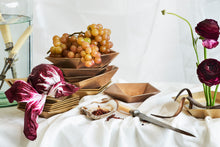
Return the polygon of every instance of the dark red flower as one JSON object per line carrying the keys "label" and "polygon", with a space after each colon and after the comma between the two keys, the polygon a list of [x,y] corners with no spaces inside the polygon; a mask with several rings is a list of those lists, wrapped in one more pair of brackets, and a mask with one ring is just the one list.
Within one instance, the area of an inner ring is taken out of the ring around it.
{"label": "dark red flower", "polygon": [[198,69],[197,67],[197,72],[199,80],[203,83],[204,83],[208,86],[211,86],[216,85],[220,83],[220,62],[218,60],[214,59],[207,59],[205,60],[199,64]]}
{"label": "dark red flower", "polygon": [[217,21],[216,21],[212,19],[204,19],[206,20],[199,22],[201,23],[198,23],[195,29],[196,33],[202,37],[206,39],[212,39],[217,40],[219,36],[219,27]]}

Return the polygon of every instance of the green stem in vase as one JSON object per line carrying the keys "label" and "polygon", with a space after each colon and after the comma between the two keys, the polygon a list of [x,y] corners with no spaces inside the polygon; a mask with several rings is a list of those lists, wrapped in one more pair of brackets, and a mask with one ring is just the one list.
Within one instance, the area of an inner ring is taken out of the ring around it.
{"label": "green stem in vase", "polygon": [[163,15],[167,14],[165,13],[176,16],[181,19],[183,20],[189,25],[191,33],[192,41],[194,50],[196,55],[197,61],[197,66],[198,66],[200,62],[199,63],[199,59],[197,51],[197,41],[194,37],[194,36],[193,32],[192,27],[188,20],[174,13],[167,12],[164,10],[161,11]]}
{"label": "green stem in vase", "polygon": [[204,83],[203,85],[204,93],[206,100],[206,106],[210,106],[210,102],[209,98],[207,94],[207,87]]}
{"label": "green stem in vase", "polygon": [[204,46],[204,59],[207,59],[207,50]]}
{"label": "green stem in vase", "polygon": [[215,92],[213,98],[212,106],[216,105],[215,104],[217,93],[219,85],[220,84],[216,85]]}
{"label": "green stem in vase", "polygon": [[212,104],[212,100],[211,91],[211,87],[207,86],[207,90],[208,88],[207,93],[207,94],[209,98],[210,104],[209,106],[213,105]]}
{"label": "green stem in vase", "polygon": [[[212,104],[211,100],[212,98],[211,99],[209,92],[210,94],[208,86],[204,84],[203,83],[204,92],[206,100],[207,105],[206,103],[207,106],[211,106]],[[207,50],[204,46],[204,59],[207,59]]]}

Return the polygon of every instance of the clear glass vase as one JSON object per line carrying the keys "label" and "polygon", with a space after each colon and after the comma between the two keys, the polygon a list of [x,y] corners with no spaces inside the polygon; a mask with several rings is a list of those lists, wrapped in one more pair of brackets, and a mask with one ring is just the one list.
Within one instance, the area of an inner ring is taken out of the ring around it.
{"label": "clear glass vase", "polygon": [[[26,78],[30,72],[31,71],[32,57],[31,49],[32,45],[31,36],[28,37],[22,45],[21,48],[15,57],[12,66],[6,73],[7,74],[2,74],[2,72],[4,68],[6,58],[8,58],[11,50],[16,44],[19,39],[19,38],[24,32],[31,24],[32,18],[32,0],[0,0],[0,29],[1,33],[0,38],[0,86],[1,84],[3,79],[9,79]],[[0,87],[0,107],[5,105],[3,104],[7,102],[2,100],[5,98],[4,92],[10,87],[8,83],[4,81],[2,87]]]}

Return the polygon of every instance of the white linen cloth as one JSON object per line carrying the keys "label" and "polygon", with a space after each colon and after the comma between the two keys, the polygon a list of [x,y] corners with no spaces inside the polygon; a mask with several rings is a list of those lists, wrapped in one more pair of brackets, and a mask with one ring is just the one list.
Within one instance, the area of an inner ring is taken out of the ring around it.
{"label": "white linen cloth", "polygon": [[[177,133],[171,130],[161,128],[152,124],[140,122],[138,118],[121,114],[117,112],[115,116],[119,116],[125,119],[111,119],[107,122],[105,118],[98,120],[91,120],[87,118],[79,112],[79,108],[89,102],[100,98],[107,97],[107,95],[99,94],[97,95],[92,95],[83,97],[80,102],[79,106],[64,113],[56,115],[47,119],[43,118],[38,118],[39,127],[37,131],[37,139],[34,141],[30,141],[26,139],[23,133],[23,125],[24,113],[14,107],[0,108],[0,147],[71,147],[122,147],[126,146],[131,147],[157,147],[161,146],[166,147],[184,147],[188,146],[193,147],[204,147],[208,146],[212,147],[216,147],[220,146],[219,144],[220,118],[214,119],[207,117],[204,119],[197,119],[182,111],[177,117],[169,119],[164,119],[156,118],[166,123],[194,134],[196,138],[191,137]],[[190,88],[193,92],[202,91],[202,86],[194,85],[171,83],[150,83],[154,86],[162,91],[158,94],[149,98],[142,103],[138,103],[126,104],[132,107],[138,109],[145,114],[149,116],[152,114],[169,115],[173,114],[176,110],[178,106],[178,103],[174,102],[172,98],[183,88]]]}

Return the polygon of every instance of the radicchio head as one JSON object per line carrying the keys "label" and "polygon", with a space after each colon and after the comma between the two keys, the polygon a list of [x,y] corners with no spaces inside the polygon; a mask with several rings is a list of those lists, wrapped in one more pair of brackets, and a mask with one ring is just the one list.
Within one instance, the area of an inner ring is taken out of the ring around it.
{"label": "radicchio head", "polygon": [[28,78],[27,82],[29,83],[41,94],[43,93],[48,94],[49,91],[52,86],[57,83],[61,81],[64,81],[64,78],[61,70],[55,66],[54,65],[46,64],[41,64],[35,67],[34,67],[31,73]]}
{"label": "radicchio head", "polygon": [[67,96],[72,94],[76,92],[79,88],[64,81],[64,78],[61,70],[55,66],[48,64],[40,64],[34,68],[28,78],[28,83],[27,83],[23,81],[16,81],[5,93],[10,103],[14,100],[18,102],[27,102],[26,105],[24,123],[24,133],[27,138],[31,140],[35,140],[37,136],[37,131],[38,125],[36,120],[37,120],[38,115],[40,115],[43,110],[43,109],[46,99],[47,96],[56,97]]}

